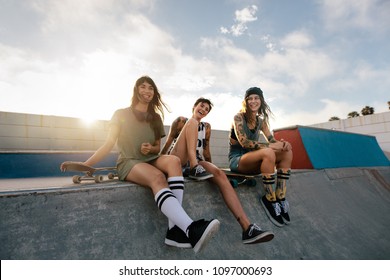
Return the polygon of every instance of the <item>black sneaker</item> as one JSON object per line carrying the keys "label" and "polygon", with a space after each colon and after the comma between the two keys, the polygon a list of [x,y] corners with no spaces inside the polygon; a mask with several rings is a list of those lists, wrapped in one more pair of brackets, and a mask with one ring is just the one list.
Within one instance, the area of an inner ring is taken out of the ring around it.
{"label": "black sneaker", "polygon": [[188,236],[191,244],[195,252],[196,253],[200,251],[207,243],[217,232],[219,229],[220,223],[218,220],[214,219],[210,221],[206,221],[203,219],[200,220],[192,222],[188,228]]}
{"label": "black sneaker", "polygon": [[288,201],[284,198],[281,200],[279,200],[279,202],[281,210],[281,215],[285,224],[289,224],[290,222],[290,217],[288,213],[289,209],[289,205]]}
{"label": "black sneaker", "polygon": [[190,171],[189,178],[197,180],[205,180],[210,178],[214,176],[213,175],[207,172],[202,166],[198,164],[199,165],[194,166]]}
{"label": "black sneaker", "polygon": [[189,177],[190,173],[190,168],[186,166],[187,167],[182,168],[183,177]]}
{"label": "black sneaker", "polygon": [[243,232],[242,236],[242,240],[244,244],[252,244],[264,242],[268,242],[274,238],[274,234],[272,232],[268,231],[263,231],[259,226],[255,224],[251,224],[247,230]]}
{"label": "black sneaker", "polygon": [[183,177],[188,177],[190,173],[190,166],[188,161],[187,164],[184,166],[182,168]]}
{"label": "black sneaker", "polygon": [[165,244],[171,246],[181,248],[192,248],[189,238],[186,235],[180,228],[175,225],[175,226],[170,229],[167,230],[167,232],[165,240]]}
{"label": "black sneaker", "polygon": [[262,205],[267,215],[271,221],[271,222],[277,226],[282,227],[284,224],[283,217],[282,219],[280,205],[278,202],[272,202],[268,201],[265,195],[260,199],[260,202]]}

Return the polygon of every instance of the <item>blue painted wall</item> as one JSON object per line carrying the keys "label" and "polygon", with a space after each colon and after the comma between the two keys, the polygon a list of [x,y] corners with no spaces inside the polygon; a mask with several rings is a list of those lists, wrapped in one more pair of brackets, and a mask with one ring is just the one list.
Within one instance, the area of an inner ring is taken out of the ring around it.
{"label": "blue painted wall", "polygon": [[374,136],[343,132],[332,130],[298,126],[298,129],[304,146],[312,164],[315,169],[347,167],[363,167],[386,166],[390,166],[390,162],[385,155],[379,146],[377,141]]}
{"label": "blue painted wall", "polygon": [[[69,176],[69,173],[62,173],[59,168],[61,163],[65,161],[84,161],[90,157],[93,153],[91,152],[63,152],[65,153],[55,152],[40,153],[32,152],[9,152],[5,153],[0,153],[0,178],[19,178],[40,177],[63,176]],[[115,166],[116,164],[117,154],[113,153],[97,165],[98,166]]]}

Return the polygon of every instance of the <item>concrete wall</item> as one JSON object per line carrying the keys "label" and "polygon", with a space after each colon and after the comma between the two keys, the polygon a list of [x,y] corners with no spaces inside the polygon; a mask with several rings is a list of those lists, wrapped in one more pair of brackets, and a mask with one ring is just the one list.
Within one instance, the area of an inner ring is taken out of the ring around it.
{"label": "concrete wall", "polygon": [[377,140],[379,145],[389,159],[390,159],[390,111],[388,112],[378,113],[371,115],[361,116],[353,118],[338,120],[322,123],[310,125],[310,126],[315,127],[327,129],[332,129],[349,132],[364,134],[375,136]]}
{"label": "concrete wall", "polygon": [[[27,114],[4,112],[0,112],[0,151],[30,151],[42,152],[49,151],[67,151],[71,152],[80,151],[94,151],[101,146],[106,138],[108,130],[108,121],[101,120],[88,124],[77,118]],[[228,135],[227,131],[212,130],[211,149],[213,162],[218,166],[227,168]],[[166,133],[168,133],[169,126],[165,126]],[[162,142],[164,143],[165,137]]]}
{"label": "concrete wall", "polygon": [[18,150],[22,151],[29,150],[37,150],[62,151],[66,150],[71,151],[89,151],[96,150],[102,144],[106,137],[108,126],[107,121],[97,121],[89,126],[80,119],[63,117],[41,115],[0,112],[0,150],[7,150],[5,151]]}

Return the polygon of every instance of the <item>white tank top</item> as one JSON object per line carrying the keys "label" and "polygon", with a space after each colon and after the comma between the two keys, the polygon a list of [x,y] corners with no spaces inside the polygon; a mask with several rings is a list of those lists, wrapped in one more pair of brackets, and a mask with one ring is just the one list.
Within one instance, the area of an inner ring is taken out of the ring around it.
{"label": "white tank top", "polygon": [[200,123],[198,127],[198,140],[196,150],[197,158],[199,161],[203,160],[203,161],[205,160],[203,154],[204,147],[206,143],[206,127],[204,122],[200,122]]}

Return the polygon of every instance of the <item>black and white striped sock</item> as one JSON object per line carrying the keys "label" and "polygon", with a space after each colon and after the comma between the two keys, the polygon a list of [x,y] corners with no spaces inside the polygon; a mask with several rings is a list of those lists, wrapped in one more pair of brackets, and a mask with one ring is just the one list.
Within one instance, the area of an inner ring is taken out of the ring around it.
{"label": "black and white striped sock", "polygon": [[169,188],[164,188],[155,194],[155,200],[158,207],[163,214],[171,221],[181,229],[185,232],[189,226],[193,221],[184,210],[178,200],[173,193]]}
{"label": "black and white striped sock", "polygon": [[[183,176],[176,176],[174,177],[169,177],[167,181],[168,181],[168,185],[170,189],[177,199],[179,201],[180,205],[182,205],[184,190],[184,180]],[[175,224],[170,220],[169,221],[169,229],[171,229]]]}

